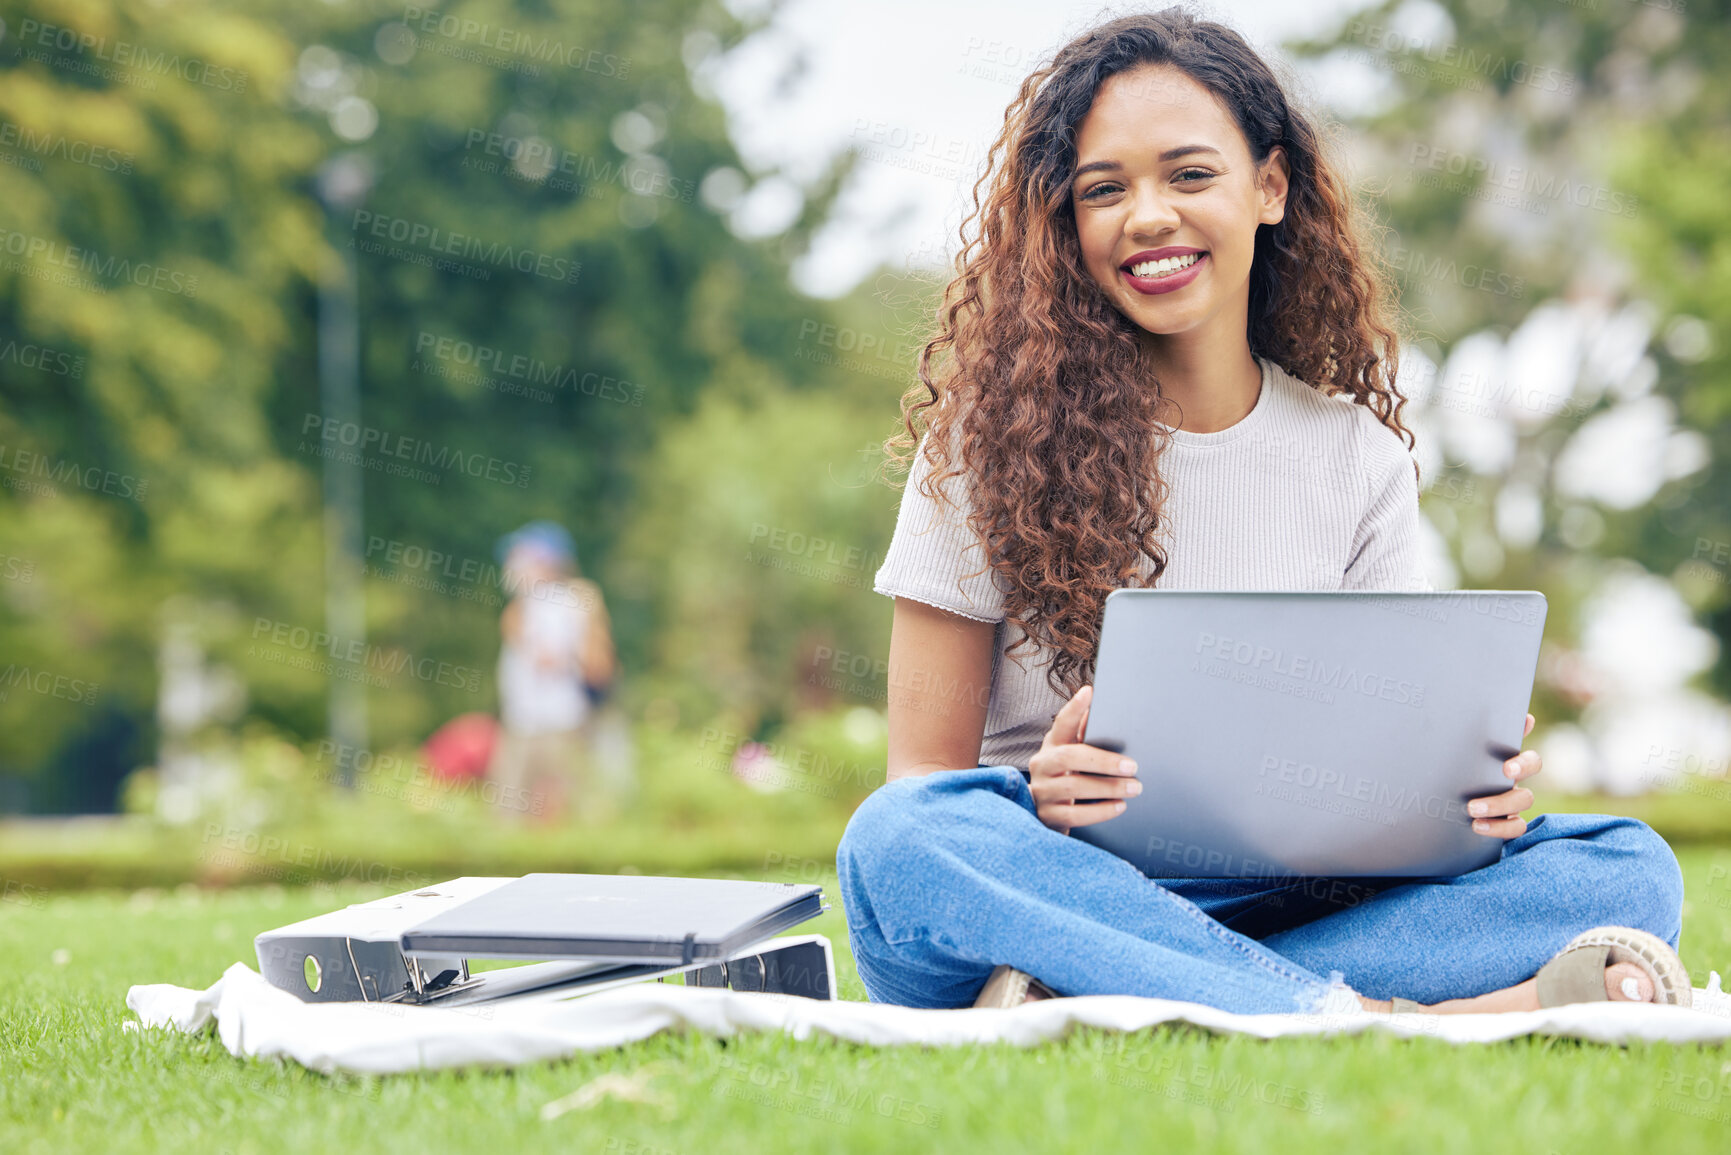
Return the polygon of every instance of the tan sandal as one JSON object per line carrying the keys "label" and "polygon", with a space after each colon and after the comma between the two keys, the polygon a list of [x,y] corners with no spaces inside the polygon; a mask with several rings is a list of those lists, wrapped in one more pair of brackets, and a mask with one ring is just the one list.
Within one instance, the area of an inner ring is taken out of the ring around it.
{"label": "tan sandal", "polygon": [[1653,1004],[1691,1007],[1693,991],[1687,971],[1678,956],[1663,939],[1632,927],[1603,926],[1584,932],[1572,940],[1537,973],[1537,992],[1541,1008],[1587,1002],[1610,1001],[1604,987],[1606,967],[1624,962],[1637,965],[1646,973],[1654,988]]}
{"label": "tan sandal", "polygon": [[975,1002],[973,1007],[996,1008],[1011,1008],[1036,999],[1059,997],[1052,990],[1026,973],[1006,965],[1000,965],[991,973]]}
{"label": "tan sandal", "polygon": [[[1604,971],[1611,965],[1629,962],[1642,968],[1654,987],[1653,1004],[1691,1007],[1693,990],[1686,969],[1668,944],[1652,934],[1634,928],[1605,926],[1586,931],[1572,940],[1537,972],[1537,994],[1541,1008],[1583,1003],[1610,1001],[1605,989]],[[1424,1013],[1427,1007],[1412,1000],[1396,997],[1391,999],[1391,1014]]]}

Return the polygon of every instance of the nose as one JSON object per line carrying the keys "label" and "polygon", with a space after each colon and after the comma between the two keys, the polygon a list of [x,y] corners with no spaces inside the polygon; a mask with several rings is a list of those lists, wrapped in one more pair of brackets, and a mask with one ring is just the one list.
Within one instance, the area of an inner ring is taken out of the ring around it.
{"label": "nose", "polygon": [[1180,217],[1175,204],[1160,192],[1153,182],[1139,182],[1131,190],[1130,210],[1125,221],[1125,236],[1133,240],[1156,237],[1174,231],[1180,223]]}

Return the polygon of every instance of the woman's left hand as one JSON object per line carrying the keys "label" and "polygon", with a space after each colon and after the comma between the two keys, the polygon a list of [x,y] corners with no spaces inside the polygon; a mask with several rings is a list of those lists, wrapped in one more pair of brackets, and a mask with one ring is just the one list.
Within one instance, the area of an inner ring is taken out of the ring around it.
{"label": "woman's left hand", "polygon": [[[1506,840],[1518,837],[1526,831],[1527,823],[1518,813],[1532,806],[1534,801],[1533,793],[1524,786],[1516,786],[1504,793],[1471,800],[1468,805],[1468,813],[1473,817],[1473,830],[1477,833]],[[1504,763],[1504,774],[1513,782],[1517,783],[1539,772],[1541,768],[1541,757],[1535,750],[1524,750]],[[1535,724],[1534,715],[1527,714],[1523,737],[1530,734]]]}

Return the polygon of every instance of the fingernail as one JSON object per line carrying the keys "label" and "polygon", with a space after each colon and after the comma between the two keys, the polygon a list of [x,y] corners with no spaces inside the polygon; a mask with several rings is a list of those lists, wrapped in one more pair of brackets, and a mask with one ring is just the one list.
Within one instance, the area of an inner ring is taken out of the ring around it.
{"label": "fingernail", "polygon": [[1118,769],[1120,774],[1127,775],[1132,775],[1136,773],[1137,769],[1136,762],[1127,758],[1125,758],[1120,761]]}
{"label": "fingernail", "polygon": [[1473,827],[1475,831],[1483,831],[1488,830],[1489,823],[1483,820],[1475,820],[1473,823]]}
{"label": "fingernail", "polygon": [[1139,781],[1133,780],[1127,784],[1126,793],[1132,797],[1139,795],[1142,791],[1142,787]]}
{"label": "fingernail", "polygon": [[1115,809],[1119,811],[1124,810],[1127,804],[1123,801],[1119,801],[1115,803]]}
{"label": "fingernail", "polygon": [[1482,815],[1487,813],[1488,808],[1485,803],[1476,801],[1469,804],[1469,813],[1476,815]]}

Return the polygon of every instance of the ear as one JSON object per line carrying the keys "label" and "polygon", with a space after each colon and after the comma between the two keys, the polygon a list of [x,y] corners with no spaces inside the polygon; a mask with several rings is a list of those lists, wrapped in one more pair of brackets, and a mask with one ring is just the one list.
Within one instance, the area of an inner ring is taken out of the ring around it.
{"label": "ear", "polygon": [[1272,148],[1269,155],[1258,169],[1257,182],[1261,197],[1259,208],[1259,223],[1279,224],[1284,218],[1286,201],[1289,188],[1289,167],[1284,148],[1277,145]]}

